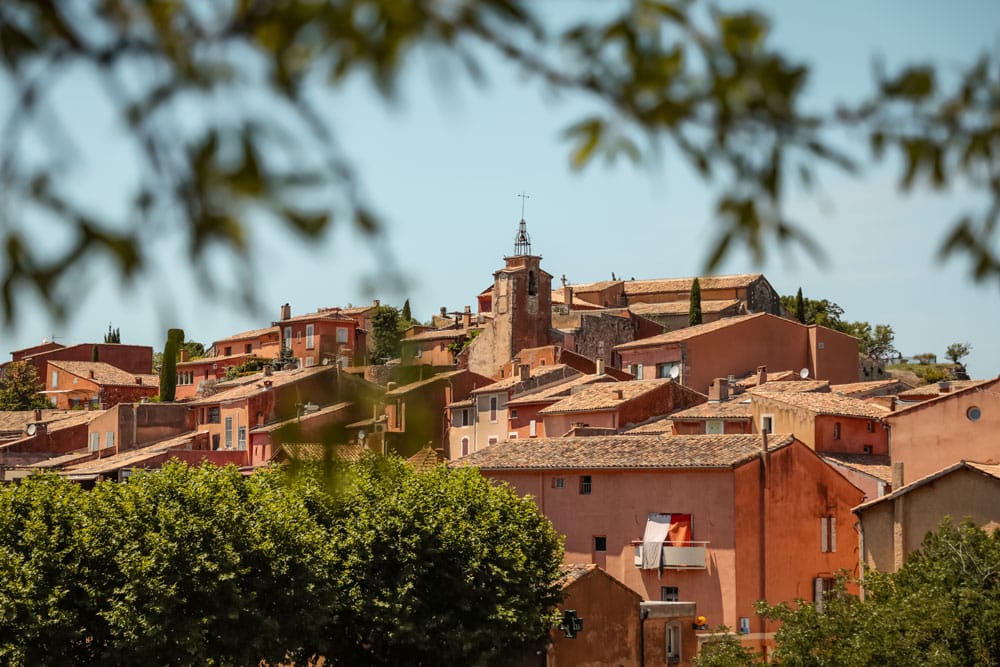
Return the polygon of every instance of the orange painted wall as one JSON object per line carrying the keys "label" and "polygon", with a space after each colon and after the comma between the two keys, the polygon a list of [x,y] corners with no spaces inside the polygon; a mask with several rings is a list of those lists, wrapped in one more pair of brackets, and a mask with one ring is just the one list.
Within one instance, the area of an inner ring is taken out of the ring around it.
{"label": "orange painted wall", "polygon": [[[937,399],[923,407],[914,408],[887,418],[890,428],[890,452],[893,462],[904,462],[904,482],[908,483],[947,467],[963,459],[980,462],[1000,462],[1000,406],[1000,378],[969,391],[960,393],[946,400]],[[971,421],[967,415],[971,407],[978,407],[982,415],[978,421]]]}
{"label": "orange painted wall", "polygon": [[[815,434],[816,452],[865,453],[865,446],[870,446],[872,455],[888,455],[888,428],[882,423],[876,420],[839,416],[817,415],[815,419]],[[840,438],[835,438],[835,426],[838,422],[840,426]]]}

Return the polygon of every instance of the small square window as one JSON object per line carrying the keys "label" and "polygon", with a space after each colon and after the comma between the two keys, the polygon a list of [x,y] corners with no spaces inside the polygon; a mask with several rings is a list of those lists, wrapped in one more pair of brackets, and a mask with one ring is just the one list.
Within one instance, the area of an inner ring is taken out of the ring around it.
{"label": "small square window", "polygon": [[661,601],[671,602],[675,602],[679,601],[679,588],[674,586],[663,586],[661,589]]}
{"label": "small square window", "polygon": [[512,419],[517,419],[518,415],[517,410],[515,409],[510,409],[509,412],[509,418]]}
{"label": "small square window", "polygon": [[584,475],[580,477],[580,484],[579,493],[582,495],[587,495],[591,494],[592,488],[592,479],[590,475]]}
{"label": "small square window", "polygon": [[557,489],[561,489],[565,487],[565,478],[557,477],[558,478],[553,478],[552,483],[552,487]]}
{"label": "small square window", "polygon": [[593,541],[593,550],[596,552],[607,552],[607,540],[606,536],[594,536]]}
{"label": "small square window", "polygon": [[873,446],[871,445],[864,445],[863,447],[863,451],[865,454],[869,454],[869,455],[873,453]]}

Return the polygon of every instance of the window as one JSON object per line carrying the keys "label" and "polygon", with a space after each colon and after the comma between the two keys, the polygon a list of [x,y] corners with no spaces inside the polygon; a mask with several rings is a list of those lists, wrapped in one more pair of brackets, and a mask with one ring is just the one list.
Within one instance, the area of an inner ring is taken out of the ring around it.
{"label": "window", "polygon": [[628,366],[628,371],[633,375],[635,379],[642,379],[643,369],[643,364],[632,364]]}
{"label": "window", "polygon": [[667,662],[672,664],[681,662],[681,627],[679,623],[673,622],[666,626],[665,636],[666,646],[665,645]]}
{"label": "window", "polygon": [[966,415],[969,420],[973,422],[977,422],[981,417],[981,409],[977,406],[972,406],[966,411]]}
{"label": "window", "polygon": [[670,586],[661,586],[661,594],[660,601],[675,602],[679,601],[679,591],[678,587]]}
{"label": "window", "polygon": [[220,423],[220,407],[209,407],[207,411],[206,423]]}
{"label": "window", "polygon": [[760,429],[761,433],[766,433],[770,434],[773,433],[773,415],[767,414],[761,416],[761,422]]}
{"label": "window", "polygon": [[469,409],[461,409],[461,426],[468,426],[470,422],[469,421]]}
{"label": "window", "polygon": [[231,449],[233,445],[233,418],[228,416],[225,419],[225,425],[224,429],[225,437],[225,449]]}
{"label": "window", "polygon": [[90,451],[95,452],[99,450],[100,446],[100,432],[94,432],[90,434]]}
{"label": "window", "polygon": [[395,403],[394,420],[394,426],[397,430],[402,428],[402,420],[403,404],[401,399],[397,399]]}
{"label": "window", "polygon": [[841,422],[835,422],[833,426],[833,439],[838,441],[841,437]]}
{"label": "window", "polygon": [[672,362],[667,363],[660,363],[656,365],[656,378],[668,378],[675,377],[670,373],[676,368],[679,377],[679,364]]}
{"label": "window", "polygon": [[348,329],[346,328],[338,327],[336,330],[336,342],[342,344],[346,344],[348,341]]}
{"label": "window", "polygon": [[873,453],[873,446],[871,445],[863,445],[863,450],[864,454],[869,454],[869,455]]}
{"label": "window", "polygon": [[305,333],[306,339],[306,349],[314,349],[314,324],[307,324]]}
{"label": "window", "polygon": [[291,349],[292,337],[292,327],[284,327],[284,343],[283,347],[287,349]]}
{"label": "window", "polygon": [[593,536],[593,552],[607,552],[607,540],[606,536]]}
{"label": "window", "polygon": [[112,430],[105,433],[105,448],[113,448],[115,441],[115,434]]}
{"label": "window", "polygon": [[415,347],[414,352],[414,357],[417,358],[422,358],[422,353],[423,351],[419,344]]}
{"label": "window", "polygon": [[497,422],[498,401],[496,396],[490,396],[490,422]]}
{"label": "window", "polygon": [[52,383],[53,387],[57,387],[58,385],[59,374],[58,371],[54,370],[52,372]]}
{"label": "window", "polygon": [[537,427],[536,420],[532,419],[529,423],[529,437],[537,437]]}
{"label": "window", "polygon": [[584,475],[580,477],[580,482],[579,493],[582,495],[587,495],[591,494],[592,488],[592,477],[589,475]]}
{"label": "window", "polygon": [[835,517],[831,516],[821,517],[821,552],[826,553],[832,553],[836,552],[836,524]]}
{"label": "window", "polygon": [[508,433],[508,440],[514,440],[518,439],[518,433],[515,431],[513,431]]}
{"label": "window", "polygon": [[724,425],[722,420],[706,420],[705,434],[723,434],[724,430]]}
{"label": "window", "polygon": [[232,355],[232,348],[231,346],[227,346],[225,347],[224,348],[224,356],[228,356]]}
{"label": "window", "polygon": [[252,353],[252,343],[249,343],[245,344],[245,353],[249,354]]}
{"label": "window", "polygon": [[498,443],[498,437],[496,436],[490,436],[488,439],[488,445],[493,445]]}
{"label": "window", "polygon": [[509,412],[509,419],[517,419],[518,415],[517,410],[515,409],[510,409]]}
{"label": "window", "polygon": [[469,444],[470,442],[468,437],[463,437],[461,440],[461,446],[462,456],[467,456],[469,453]]}
{"label": "window", "polygon": [[563,489],[565,486],[565,478],[560,477],[552,478],[552,488],[559,489]]}
{"label": "window", "polygon": [[314,365],[315,365],[315,360],[313,356],[306,356],[305,359],[304,367],[310,367]]}
{"label": "window", "polygon": [[247,431],[246,427],[239,427],[238,432],[238,440],[237,449],[240,451],[246,451],[246,439]]}
{"label": "window", "polygon": [[816,611],[822,614],[825,600],[834,589],[835,585],[835,578],[828,576],[821,576],[814,579],[814,602]]}
{"label": "window", "polygon": [[870,420],[869,420],[867,424],[867,429],[869,433],[874,433],[875,431],[875,422]]}

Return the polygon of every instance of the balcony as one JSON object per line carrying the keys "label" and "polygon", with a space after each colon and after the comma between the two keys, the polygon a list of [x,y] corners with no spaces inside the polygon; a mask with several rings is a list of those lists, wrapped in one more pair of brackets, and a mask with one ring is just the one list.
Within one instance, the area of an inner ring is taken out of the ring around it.
{"label": "balcony", "polygon": [[[663,569],[685,570],[692,569],[706,569],[706,549],[708,542],[689,541],[683,546],[678,546],[663,544],[660,563]],[[636,567],[642,568],[643,564],[642,551],[642,541],[633,541],[632,544],[635,550],[634,563]]]}

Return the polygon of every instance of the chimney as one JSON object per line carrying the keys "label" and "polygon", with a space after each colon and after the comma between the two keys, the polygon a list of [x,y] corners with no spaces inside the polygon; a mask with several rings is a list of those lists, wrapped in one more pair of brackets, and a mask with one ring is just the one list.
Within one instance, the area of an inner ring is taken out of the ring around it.
{"label": "chimney", "polygon": [[566,306],[570,309],[572,309],[573,301],[573,290],[572,286],[568,285],[563,285],[563,299]]}
{"label": "chimney", "polygon": [[601,376],[605,374],[605,363],[604,359],[597,359],[595,362],[595,375]]}
{"label": "chimney", "polygon": [[266,365],[263,370],[265,378],[266,377],[270,377],[273,373],[273,369],[271,365]]}
{"label": "chimney", "polygon": [[42,414],[41,409],[35,409],[34,412],[34,420],[37,422],[41,421],[42,417]]}
{"label": "chimney", "polygon": [[897,461],[892,464],[891,481],[893,491],[900,489],[904,486],[904,471],[903,462]]}
{"label": "chimney", "polygon": [[94,379],[95,377],[95,371],[92,369],[90,369],[89,372],[89,377],[90,379]]}
{"label": "chimney", "polygon": [[182,363],[189,361],[189,353],[187,349],[183,349],[179,351],[179,361]]}
{"label": "chimney", "polygon": [[708,398],[710,402],[719,402],[728,400],[729,396],[729,386],[727,378],[716,378],[713,381],[709,389]]}
{"label": "chimney", "polygon": [[519,376],[521,382],[527,382],[530,377],[530,365],[526,364],[521,364],[518,368]]}
{"label": "chimney", "polygon": [[447,317],[447,309],[445,306],[441,306],[443,307],[440,307],[440,317],[445,318]]}
{"label": "chimney", "polygon": [[137,376],[135,378],[135,384],[140,385],[144,384],[143,383],[142,378]]}
{"label": "chimney", "polygon": [[616,389],[615,392],[615,397],[619,400],[623,400],[624,398],[624,393],[622,389]]}
{"label": "chimney", "polygon": [[291,313],[290,304],[286,303],[287,304],[282,305],[280,310],[281,320],[287,320],[291,318]]}
{"label": "chimney", "polygon": [[765,384],[767,381],[767,373],[766,366],[759,366],[757,369],[757,385],[758,387]]}
{"label": "chimney", "polygon": [[465,305],[463,313],[463,319],[462,326],[465,328],[470,328],[472,315],[471,314],[471,306]]}
{"label": "chimney", "polygon": [[373,306],[375,307],[379,307],[380,305],[380,300],[378,299],[374,299],[373,302]]}
{"label": "chimney", "polygon": [[943,394],[945,393],[949,393],[951,388],[950,381],[946,380],[941,380],[938,384],[939,393]]}

